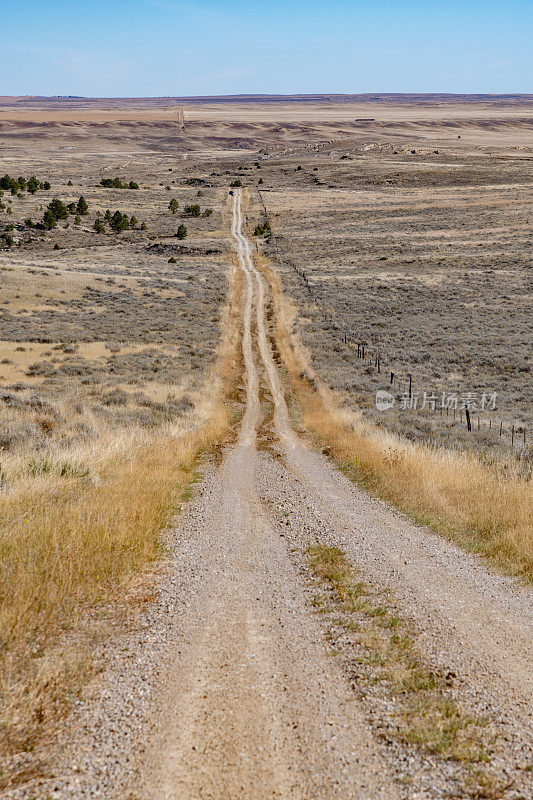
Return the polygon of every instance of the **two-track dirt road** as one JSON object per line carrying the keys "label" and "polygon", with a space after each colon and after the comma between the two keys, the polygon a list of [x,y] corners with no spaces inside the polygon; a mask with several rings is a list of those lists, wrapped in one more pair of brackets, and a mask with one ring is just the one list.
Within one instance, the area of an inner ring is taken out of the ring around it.
{"label": "two-track dirt road", "polygon": [[246,405],[238,440],[226,457],[210,490],[209,510],[203,509],[201,524],[209,541],[209,575],[198,597],[190,642],[177,669],[171,713],[157,746],[156,766],[149,795],[158,798],[300,798],[394,798],[394,790],[375,752],[368,726],[348,695],[344,682],[317,638],[284,545],[260,502],[257,486],[257,431],[261,417],[258,367],[255,362],[252,332],[254,311],[261,366],[266,371],[276,403],[276,426],[291,445],[294,441],[287,422],[287,412],[266,336],[263,281],[252,262],[249,242],[242,230],[241,194],[235,194],[232,231],[237,243],[240,268],[244,271],[243,350],[245,369]]}
{"label": "two-track dirt road", "polygon": [[[390,586],[416,615],[431,618],[426,646],[445,652],[444,660],[486,689],[486,681],[512,712],[526,740],[531,692],[531,601],[510,582],[492,575],[469,557],[439,538],[413,526],[357,490],[323,459],[301,444],[291,428],[282,382],[269,342],[265,311],[267,285],[254,263],[250,242],[243,229],[241,192],[234,195],[232,231],[245,281],[243,324],[246,405],[239,436],[210,485],[208,505],[202,504],[197,525],[209,542],[209,574],[197,598],[190,642],[177,664],[169,715],[159,738],[148,796],[158,798],[371,798],[403,796],[358,704],[350,700],[346,679],[324,648],[302,593],[301,580],[269,508],[288,508],[300,524],[342,548],[380,585]],[[280,460],[257,450],[257,432],[262,419],[260,385],[274,405],[272,433],[279,444]]]}
{"label": "two-track dirt road", "polygon": [[[482,563],[435,535],[417,527],[355,487],[324,458],[304,446],[292,430],[281,375],[272,353],[266,316],[269,285],[255,265],[243,224],[242,194],[233,197],[233,235],[244,280],[242,319],[245,407],[237,442],[227,450],[220,467],[207,469],[200,491],[185,511],[172,535],[171,556],[157,606],[147,613],[145,633],[127,642],[129,658],[117,649],[114,666],[100,682],[97,694],[75,714],[71,742],[63,742],[63,764],[60,779],[39,782],[40,795],[31,787],[5,795],[18,800],[35,796],[129,798],[137,800],[312,800],[472,797],[526,797],[528,777],[524,767],[532,757],[531,706],[532,683],[531,594],[512,580],[491,573]],[[494,755],[507,782],[499,794],[466,794],[458,790],[453,766],[410,748],[393,747],[380,734],[380,715],[369,715],[342,663],[327,647],[321,616],[313,612],[303,550],[310,541],[340,546],[371,584],[392,594],[397,607],[417,624],[422,648],[432,664],[457,676],[457,690],[469,707],[488,713],[502,741]],[[259,432],[266,424],[273,444],[269,452],[258,446]]]}

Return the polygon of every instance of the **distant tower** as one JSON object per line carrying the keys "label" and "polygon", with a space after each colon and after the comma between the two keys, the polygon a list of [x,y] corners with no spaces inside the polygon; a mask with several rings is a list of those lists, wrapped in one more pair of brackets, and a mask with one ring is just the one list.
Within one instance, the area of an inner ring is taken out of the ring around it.
{"label": "distant tower", "polygon": [[184,114],[184,108],[180,106],[177,110],[178,118],[178,126],[182,131],[185,127]]}

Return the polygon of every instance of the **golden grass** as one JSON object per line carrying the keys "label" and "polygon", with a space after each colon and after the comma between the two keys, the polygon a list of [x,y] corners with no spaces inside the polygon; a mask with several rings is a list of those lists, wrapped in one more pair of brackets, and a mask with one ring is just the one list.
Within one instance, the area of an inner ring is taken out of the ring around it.
{"label": "golden grass", "polygon": [[2,464],[6,490],[0,493],[0,516],[2,523],[0,554],[0,750],[7,752],[32,747],[43,730],[43,726],[68,709],[69,698],[92,669],[77,638],[90,607],[117,599],[127,577],[139,571],[159,557],[162,551],[161,529],[171,520],[193,479],[201,455],[228,440],[233,412],[228,398],[235,383],[239,352],[240,273],[233,268],[229,302],[223,317],[223,336],[216,368],[206,381],[200,401],[188,416],[153,431],[137,428],[122,432],[104,431],[93,443],[65,451],[58,445],[42,453],[17,455]]}
{"label": "golden grass", "polygon": [[59,692],[63,692],[72,670],[72,652],[62,668],[63,680],[58,675],[51,683],[49,671],[43,674],[43,657],[62,631],[75,628],[85,607],[111,598],[124,576],[144,567],[161,553],[161,529],[177,509],[185,489],[191,481],[199,453],[223,438],[227,430],[227,412],[220,406],[201,427],[187,434],[177,436],[169,429],[145,438],[141,431],[129,436],[127,441],[100,443],[85,461],[48,458],[34,459],[16,490],[0,498],[0,514],[4,522],[4,533],[0,546],[2,581],[0,589],[0,649],[3,655],[3,713],[0,720],[6,738],[16,747],[32,740],[39,725],[57,710]]}
{"label": "golden grass", "polygon": [[533,494],[531,481],[523,478],[508,463],[499,469],[482,461],[473,454],[452,452],[409,442],[374,426],[357,414],[341,408],[335,395],[323,386],[309,367],[309,358],[292,332],[295,311],[283,295],[278,277],[263,258],[258,259],[271,285],[275,307],[276,343],[289,375],[290,384],[299,407],[303,424],[349,476],[374,494],[391,503],[416,520],[453,539],[465,548],[480,553],[513,574],[533,580]]}

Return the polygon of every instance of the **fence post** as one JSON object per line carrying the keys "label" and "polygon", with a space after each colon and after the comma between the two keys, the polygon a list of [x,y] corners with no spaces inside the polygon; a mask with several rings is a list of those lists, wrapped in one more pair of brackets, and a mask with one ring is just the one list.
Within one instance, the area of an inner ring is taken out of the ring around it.
{"label": "fence post", "polygon": [[412,377],[413,376],[409,375],[409,388],[408,395],[410,399],[412,396]]}
{"label": "fence post", "polygon": [[390,384],[392,385],[394,382],[394,372],[391,372],[390,375]]}
{"label": "fence post", "polygon": [[471,425],[470,415],[468,407],[465,404],[465,415],[467,426],[467,430],[470,432],[472,430]]}

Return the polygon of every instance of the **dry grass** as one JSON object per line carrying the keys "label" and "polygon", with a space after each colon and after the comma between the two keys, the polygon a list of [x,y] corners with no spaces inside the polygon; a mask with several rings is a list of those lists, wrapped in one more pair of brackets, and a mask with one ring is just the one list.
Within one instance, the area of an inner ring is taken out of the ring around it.
{"label": "dry grass", "polygon": [[307,355],[292,333],[295,311],[283,295],[279,281],[265,259],[259,259],[273,290],[276,325],[276,342],[287,370],[304,425],[350,477],[378,496],[393,504],[416,520],[453,539],[466,548],[482,554],[513,574],[533,580],[533,494],[530,481],[521,477],[506,463],[501,469],[485,464],[474,455],[430,448],[422,444],[409,442],[374,426],[359,415],[341,408],[334,394],[323,387],[309,368]]}
{"label": "dry grass", "polygon": [[148,437],[139,430],[118,441],[99,442],[83,460],[33,459],[31,470],[21,476],[18,488],[0,499],[0,513],[4,521],[5,533],[0,546],[0,560],[3,578],[0,593],[0,645],[3,655],[3,712],[1,720],[4,735],[14,746],[30,742],[41,723],[57,711],[59,693],[63,694],[72,677],[73,653],[69,654],[59,675],[52,680],[48,669],[43,673],[43,659],[61,631],[75,629],[80,615],[87,606],[110,598],[124,576],[144,567],[161,553],[160,532],[177,508],[184,491],[191,481],[199,453],[222,438],[227,429],[227,415],[223,407],[217,407],[202,426],[190,433],[177,434],[169,428]]}
{"label": "dry grass", "polygon": [[[203,398],[187,417],[154,429],[133,428],[125,432],[107,432],[94,441],[74,449],[51,448],[44,454],[16,455],[3,464],[7,487],[0,495],[0,513],[4,530],[0,543],[0,653],[0,749],[8,752],[33,746],[44,726],[68,708],[68,700],[91,670],[76,638],[88,608],[115,599],[127,576],[144,568],[162,553],[161,530],[180,506],[202,455],[227,440],[231,423],[231,406],[227,399],[233,387],[238,366],[239,336],[240,273],[233,270],[229,302],[223,316],[223,337],[216,369],[206,382]],[[58,642],[67,636],[67,644],[57,656]]]}
{"label": "dry grass", "polygon": [[445,680],[425,663],[416,645],[416,636],[408,622],[398,617],[394,610],[388,608],[382,596],[378,596],[365,584],[339,548],[317,543],[308,549],[309,567],[316,578],[330,590],[321,610],[335,614],[335,625],[339,625],[348,632],[354,648],[350,656],[360,665],[357,674],[359,683],[385,693],[394,708],[387,729],[388,733],[406,743],[423,749],[439,757],[467,763],[489,761],[489,746],[493,737],[485,722],[465,712],[453,698]]}

